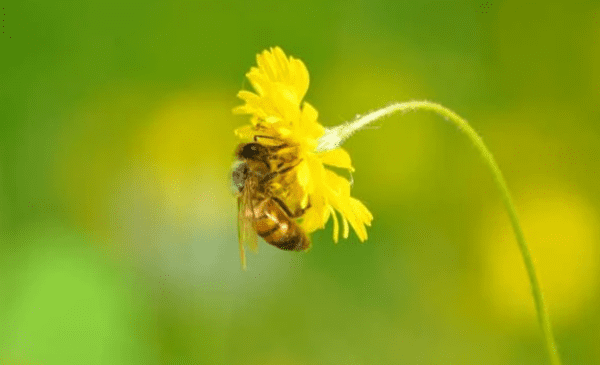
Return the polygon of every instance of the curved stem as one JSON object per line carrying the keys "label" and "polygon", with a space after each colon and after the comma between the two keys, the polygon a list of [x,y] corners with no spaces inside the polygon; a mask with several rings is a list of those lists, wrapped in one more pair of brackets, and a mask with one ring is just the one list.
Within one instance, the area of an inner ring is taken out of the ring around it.
{"label": "curved stem", "polygon": [[355,120],[327,130],[320,141],[316,151],[324,151],[337,148],[356,131],[376,120],[394,113],[418,110],[428,110],[436,112],[454,124],[466,135],[481,154],[486,164],[491,171],[495,182],[501,194],[502,200],[508,212],[510,219],[527,272],[530,281],[532,293],[539,323],[542,329],[547,349],[549,353],[552,365],[560,365],[560,360],[556,346],[549,318],[530,252],[521,228],[515,207],[502,173],[492,155],[476,131],[462,118],[452,111],[438,104],[426,101],[411,101],[403,103],[396,103],[368,114]]}

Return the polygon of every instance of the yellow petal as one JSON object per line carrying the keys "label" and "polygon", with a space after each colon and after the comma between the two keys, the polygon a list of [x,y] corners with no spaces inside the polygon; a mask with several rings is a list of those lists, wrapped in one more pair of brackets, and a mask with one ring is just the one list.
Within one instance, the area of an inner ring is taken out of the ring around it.
{"label": "yellow petal", "polygon": [[342,177],[334,172],[328,169],[324,169],[325,181],[329,189],[336,194],[337,197],[347,200],[350,196],[350,183],[347,179]]}
{"label": "yellow petal", "polygon": [[285,54],[281,48],[279,47],[275,47],[272,52],[273,52],[274,56],[283,79],[288,79],[289,81],[289,73],[288,60]]}
{"label": "yellow petal", "polygon": [[354,173],[355,170],[351,163],[351,159],[349,155],[343,148],[338,148],[333,150],[328,151],[318,154],[318,157],[321,159],[322,163],[328,165],[336,167],[343,168],[347,169]]}
{"label": "yellow petal", "polygon": [[272,81],[276,81],[276,68],[274,67],[273,58],[270,52],[265,49],[262,53],[257,55],[256,59],[260,70]]}
{"label": "yellow petal", "polygon": [[308,89],[309,83],[309,76],[308,71],[305,66],[303,62],[297,59],[290,57],[290,63],[289,61],[291,83],[296,91],[299,100],[303,99]]}
{"label": "yellow petal", "polygon": [[364,204],[360,201],[354,198],[351,198],[351,200],[355,200],[357,202],[353,203],[358,213],[358,218],[368,226],[371,226],[371,223],[373,219],[373,215],[372,214]]}
{"label": "yellow petal", "polygon": [[265,118],[264,121],[270,124],[274,124],[282,121],[281,120],[279,117],[273,116],[269,116]]}
{"label": "yellow petal", "polygon": [[311,233],[315,231],[324,227],[323,217],[325,212],[328,208],[325,200],[323,196],[311,196],[311,208],[307,210],[303,218],[302,227],[307,233]]}
{"label": "yellow petal", "polygon": [[308,192],[305,192],[302,197],[300,205],[302,209],[305,209],[308,205],[309,200],[309,196]]}
{"label": "yellow petal", "polygon": [[[370,225],[372,217],[372,216],[366,207],[357,199],[350,197],[350,209],[348,213],[348,219],[360,240],[364,242],[368,237],[366,229],[365,224]],[[368,218],[369,215],[371,218]]]}
{"label": "yellow petal", "polygon": [[322,125],[317,121],[318,117],[318,112],[313,106],[306,102],[303,103],[302,112],[300,118],[300,123],[299,128],[301,128],[303,134],[312,138],[317,139],[321,137],[324,133],[324,129]]}
{"label": "yellow petal", "polygon": [[232,109],[232,113],[235,114],[250,114],[252,113],[248,113],[245,105],[241,106],[238,106]]}
{"label": "yellow petal", "polygon": [[237,137],[241,139],[248,140],[252,139],[254,135],[257,132],[255,132],[253,127],[249,125],[247,125],[236,129],[234,132]]}
{"label": "yellow petal", "polygon": [[311,123],[315,122],[318,118],[318,112],[312,105],[307,102],[304,102],[302,106],[301,125],[300,125],[302,128],[306,128]]}
{"label": "yellow petal", "polygon": [[267,96],[272,97],[278,94],[287,98],[292,101],[298,107],[308,88],[308,72],[302,61],[286,56],[284,52],[278,46],[270,50],[266,50],[257,55],[257,61],[258,67],[252,67],[247,76],[254,88],[260,96]]}
{"label": "yellow petal", "polygon": [[311,173],[309,167],[309,165],[307,161],[302,161],[298,167],[298,174],[297,176],[298,182],[303,189],[304,190],[308,192],[308,187],[311,180]]}
{"label": "yellow petal", "polygon": [[265,93],[263,86],[268,86],[268,80],[261,71],[257,67],[252,67],[246,76],[252,86],[258,95],[264,95]]}
{"label": "yellow petal", "polygon": [[292,131],[290,129],[286,128],[281,128],[278,130],[282,137],[286,137],[292,134]]}
{"label": "yellow petal", "polygon": [[242,90],[238,92],[237,97],[245,101],[254,100],[258,99],[260,97],[254,93],[244,90]]}
{"label": "yellow petal", "polygon": [[333,237],[334,243],[336,243],[337,245],[339,234],[339,225],[335,210],[330,206],[329,205],[329,209],[333,218]]}
{"label": "yellow petal", "polygon": [[349,235],[349,231],[348,222],[344,214],[340,214],[342,218],[343,226],[343,236],[346,240],[347,239]]}

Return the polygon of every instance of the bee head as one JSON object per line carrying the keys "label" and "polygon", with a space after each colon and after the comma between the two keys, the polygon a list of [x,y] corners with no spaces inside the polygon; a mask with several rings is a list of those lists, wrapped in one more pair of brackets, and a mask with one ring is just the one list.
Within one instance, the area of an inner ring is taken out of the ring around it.
{"label": "bee head", "polygon": [[259,156],[263,156],[266,152],[266,147],[265,147],[258,143],[247,143],[240,146],[237,153],[238,157],[249,160],[255,159]]}

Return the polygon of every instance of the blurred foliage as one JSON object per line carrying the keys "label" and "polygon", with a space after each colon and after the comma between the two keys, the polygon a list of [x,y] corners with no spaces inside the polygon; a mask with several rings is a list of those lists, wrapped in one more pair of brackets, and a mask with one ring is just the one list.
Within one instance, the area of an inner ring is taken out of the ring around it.
{"label": "blurred foliage", "polygon": [[235,144],[233,129],[248,121],[230,114],[238,89],[250,87],[244,78],[259,51],[277,45],[306,63],[312,78],[307,98],[320,112],[320,122],[329,127],[396,100],[427,99],[444,104],[471,122],[495,155],[512,189],[541,279],[564,364],[600,364],[600,274],[599,190],[600,146],[600,7],[597,2],[526,4],[516,1],[487,3],[360,1],[266,1],[244,2],[11,1],[4,4],[0,67],[0,364],[432,364],[547,364],[524,270],[508,220],[488,172],[463,136],[439,117],[425,112],[389,117],[345,143],[355,165],[353,195],[365,202],[376,218],[363,245],[354,236],[333,245],[331,224],[313,235],[314,247],[309,254],[282,252],[262,242],[259,254],[248,256],[249,271],[241,272],[236,237],[236,205],[227,181]]}

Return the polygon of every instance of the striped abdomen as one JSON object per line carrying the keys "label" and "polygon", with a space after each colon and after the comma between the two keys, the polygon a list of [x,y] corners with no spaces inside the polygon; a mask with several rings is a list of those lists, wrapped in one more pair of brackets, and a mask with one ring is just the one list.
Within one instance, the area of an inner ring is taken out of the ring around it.
{"label": "striped abdomen", "polygon": [[266,199],[258,205],[257,210],[253,224],[256,231],[265,241],[281,249],[286,250],[302,251],[308,248],[310,244],[308,238],[297,223],[289,218],[279,203],[272,199]]}

